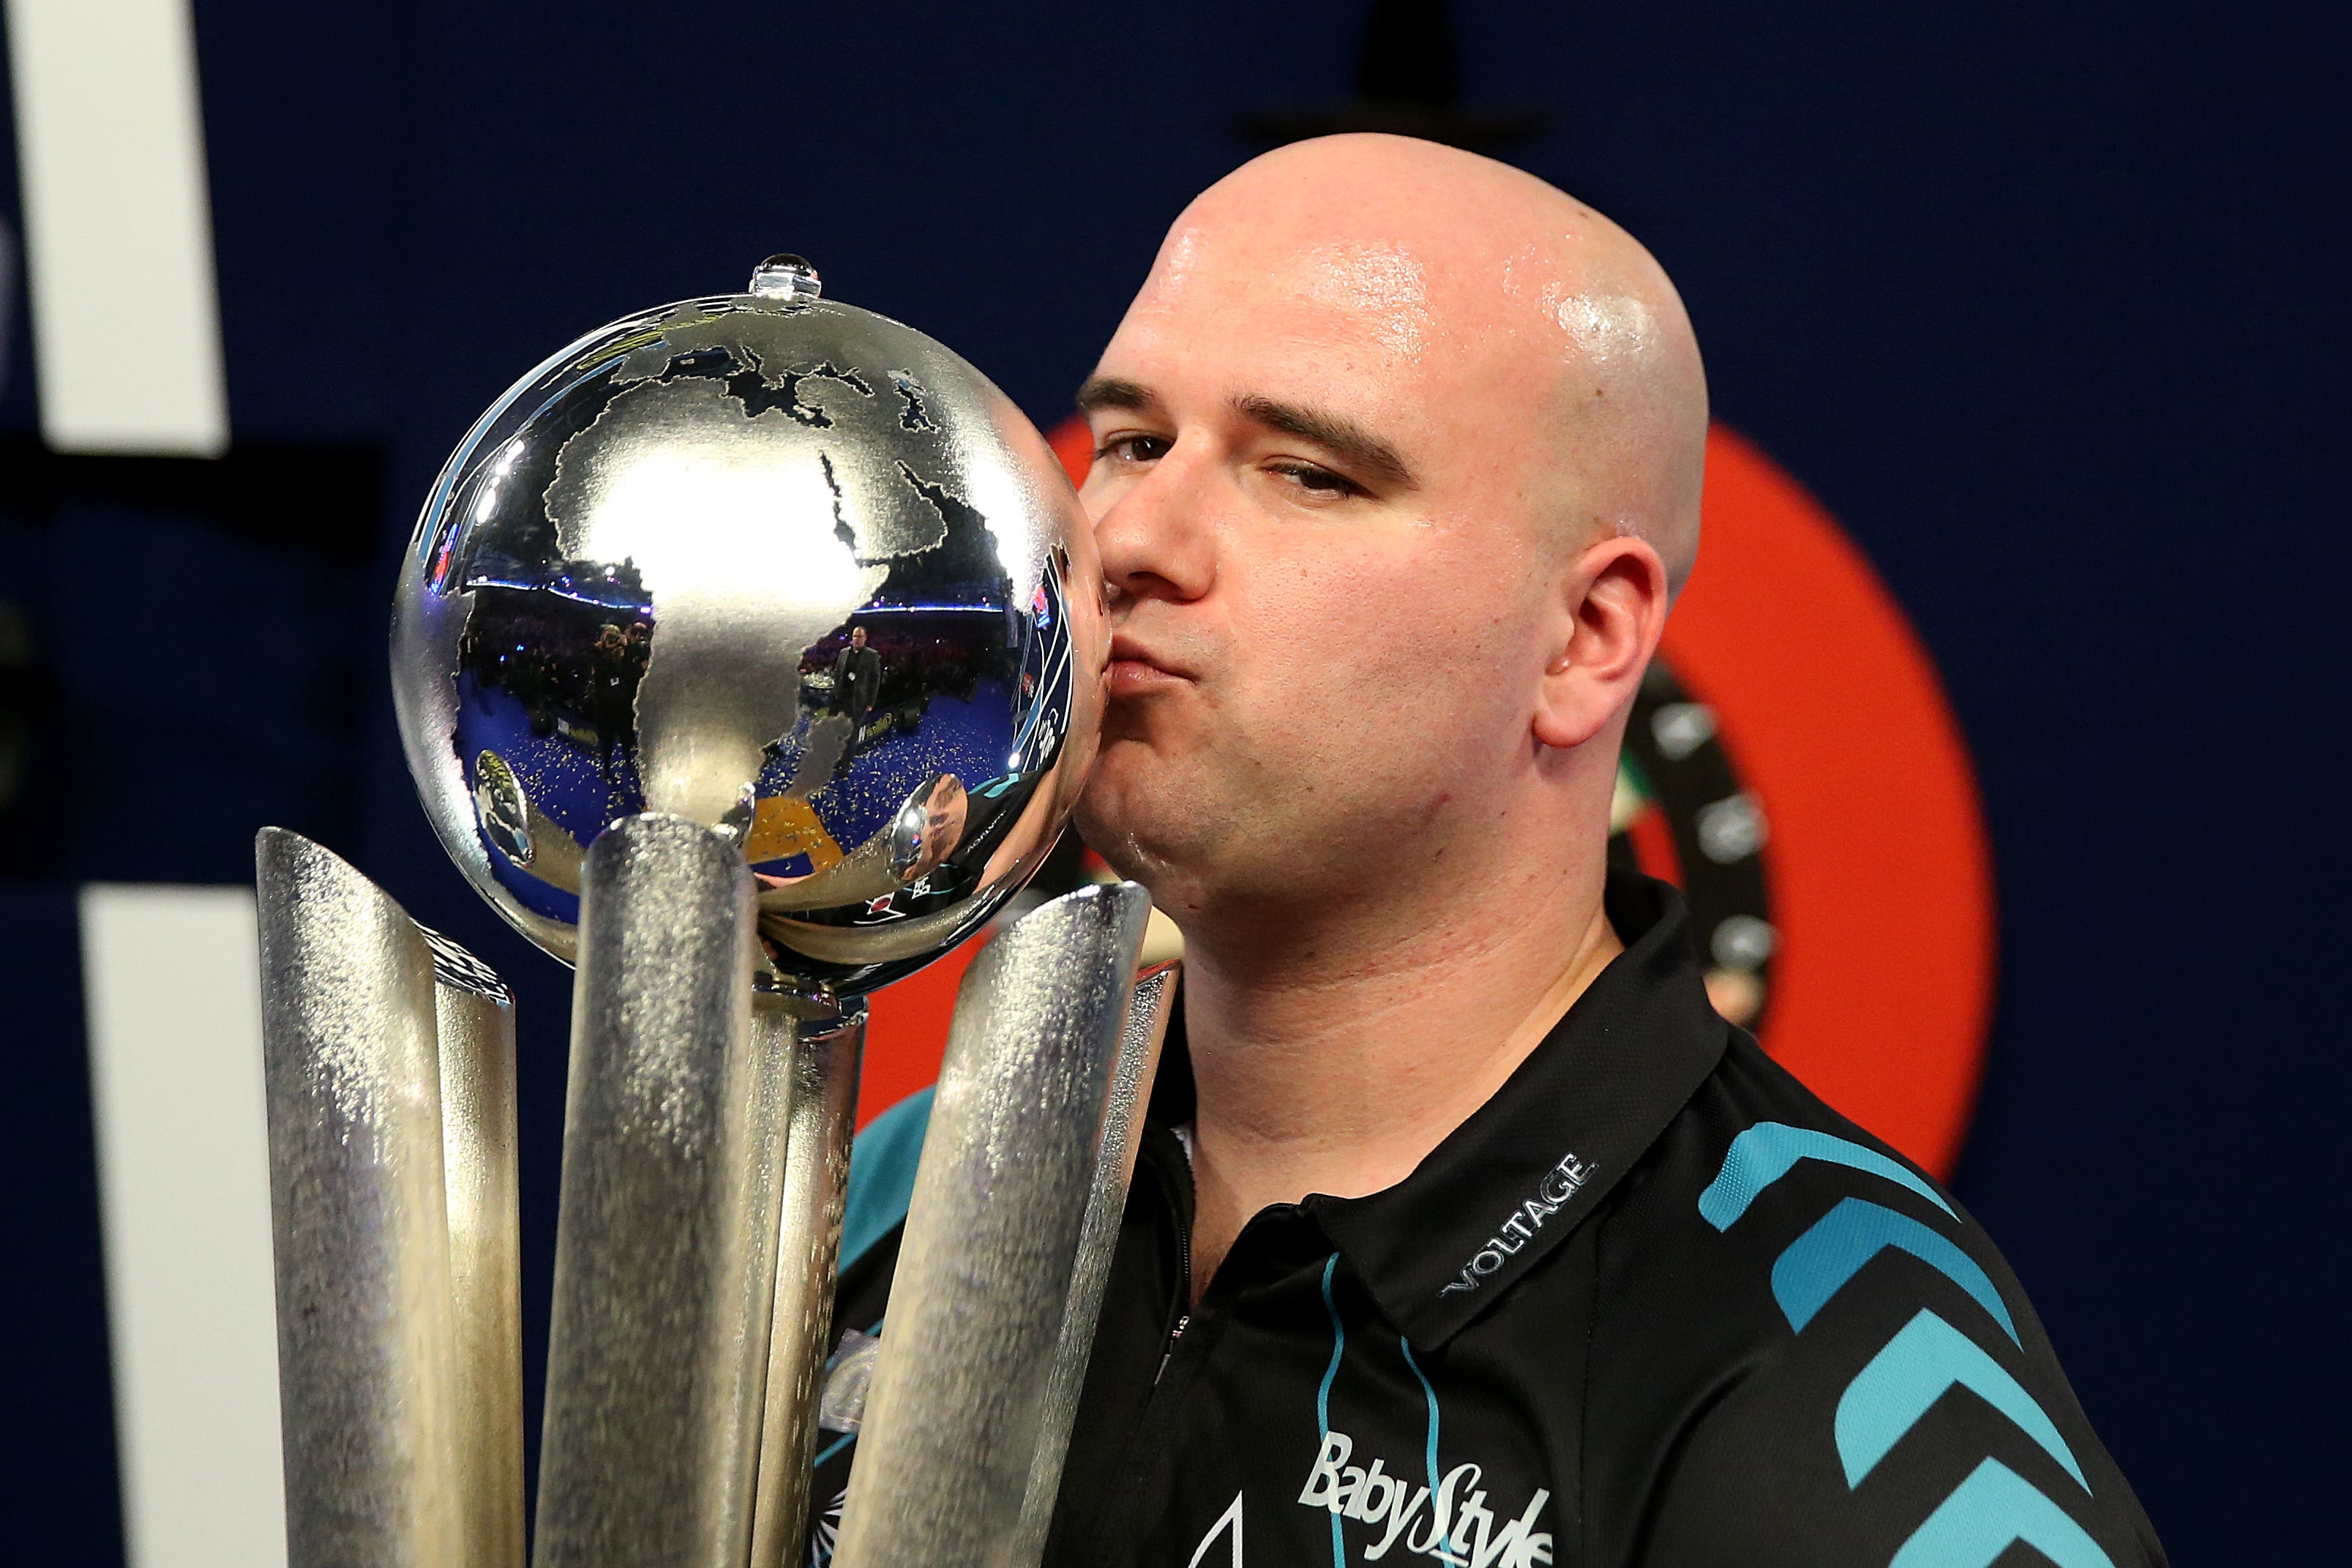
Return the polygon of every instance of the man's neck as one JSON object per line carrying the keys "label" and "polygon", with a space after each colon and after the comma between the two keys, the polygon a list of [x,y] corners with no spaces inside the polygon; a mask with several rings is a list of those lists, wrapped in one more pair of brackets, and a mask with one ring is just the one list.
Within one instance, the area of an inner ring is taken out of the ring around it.
{"label": "man's neck", "polygon": [[1601,910],[1601,865],[1596,854],[1590,864],[1496,898],[1493,887],[1452,911],[1394,903],[1388,923],[1327,928],[1271,948],[1260,933],[1223,945],[1214,932],[1188,933],[1184,1020],[1197,1096],[1193,1146],[1198,1202],[1192,1247],[1196,1299],[1250,1217],[1269,1205],[1297,1201],[1311,1192],[1358,1197],[1394,1185],[1496,1092],[1622,946]]}

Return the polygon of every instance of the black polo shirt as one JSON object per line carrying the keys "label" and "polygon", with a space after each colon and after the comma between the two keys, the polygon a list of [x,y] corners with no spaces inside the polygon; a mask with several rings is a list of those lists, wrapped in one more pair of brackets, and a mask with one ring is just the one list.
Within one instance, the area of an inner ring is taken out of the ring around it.
{"label": "black polo shirt", "polygon": [[[1197,1309],[1188,1309],[1192,1178],[1175,1127],[1190,1118],[1191,1084],[1180,1031],[1172,1033],[1125,1220],[1046,1555],[1054,1568],[1284,1568],[1372,1563],[1506,1568],[1540,1564],[1973,1568],[2035,1563],[2126,1568],[2165,1561],[2137,1500],[2086,1422],[2015,1277],[1958,1205],[1912,1165],[1830,1110],[1708,1007],[1676,894],[1651,879],[1612,873],[1606,912],[1627,946],[1500,1091],[1397,1186],[1363,1198],[1310,1197],[1262,1211],[1245,1227]],[[887,1292],[927,1099],[878,1119],[859,1142],[836,1325],[852,1335],[830,1378],[810,1561],[825,1562],[854,1452],[862,1333],[887,1331]]]}

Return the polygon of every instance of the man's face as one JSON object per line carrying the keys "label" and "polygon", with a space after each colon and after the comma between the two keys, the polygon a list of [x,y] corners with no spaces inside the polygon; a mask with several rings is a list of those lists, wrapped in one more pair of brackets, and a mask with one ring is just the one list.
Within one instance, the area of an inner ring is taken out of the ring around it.
{"label": "man's face", "polygon": [[862,627],[854,629],[850,635],[850,643],[852,647],[861,649],[866,647],[867,639],[866,631]]}
{"label": "man's face", "polygon": [[1435,873],[1454,833],[1495,831],[1495,785],[1524,761],[1557,563],[1537,518],[1551,398],[1507,374],[1507,345],[1433,294],[1428,268],[1402,246],[1318,247],[1243,225],[1179,229],[1083,394],[1098,453],[1082,491],[1112,591],[1113,663],[1102,752],[1079,812],[1088,841],[1179,915],[1228,894],[1284,900],[1393,889]]}

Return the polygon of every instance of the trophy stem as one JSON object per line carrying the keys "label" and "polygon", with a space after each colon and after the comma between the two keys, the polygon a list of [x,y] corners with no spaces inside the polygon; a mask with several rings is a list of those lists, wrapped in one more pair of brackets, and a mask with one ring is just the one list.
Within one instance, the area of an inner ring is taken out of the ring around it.
{"label": "trophy stem", "polygon": [[973,961],[960,992],[905,1230],[835,1562],[837,1568],[1017,1568],[1003,1552],[1020,1526],[1034,1470],[1049,1447],[1056,1467],[1067,1430],[1054,1431],[1048,1412],[1085,1231],[1106,1149],[1106,1119],[1150,901],[1139,886],[1088,886],[1046,904],[1005,929]]}
{"label": "trophy stem", "polygon": [[791,1092],[758,1483],[750,1568],[782,1568],[797,1558],[806,1530],[820,1396],[827,1355],[865,1032],[864,1004],[830,1021],[803,1022],[793,1018],[782,999],[761,997],[755,1008],[754,1029],[790,1058]]}
{"label": "trophy stem", "polygon": [[752,879],[732,839],[679,818],[645,814],[612,824],[585,858],[535,1558],[541,1568],[609,1568],[657,1563],[687,1568],[740,1568],[748,1547],[773,1273],[782,1081],[778,1053],[755,1051],[751,1023]]}
{"label": "trophy stem", "polygon": [[495,973],[438,933],[425,929],[435,965],[445,1187],[454,1316],[456,1432],[467,1568],[522,1568],[525,1550],[515,1023],[511,997]]}
{"label": "trophy stem", "polygon": [[444,1135],[433,956],[422,932],[395,903],[348,864],[297,833],[265,828],[257,842],[266,1092],[268,1119],[289,1559],[294,1568],[437,1568],[465,1561],[460,1517],[448,1500],[467,1493],[459,1452],[451,1257],[443,1179]]}

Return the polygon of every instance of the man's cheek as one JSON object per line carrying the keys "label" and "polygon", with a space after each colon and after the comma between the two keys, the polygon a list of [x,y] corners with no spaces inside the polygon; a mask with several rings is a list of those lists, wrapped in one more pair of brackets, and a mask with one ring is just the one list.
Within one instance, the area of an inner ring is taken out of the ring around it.
{"label": "man's cheek", "polygon": [[1187,756],[1183,751],[1160,745],[1149,736],[1105,734],[1083,792],[1084,799],[1104,809],[1112,809],[1165,786],[1172,777],[1186,770]]}

